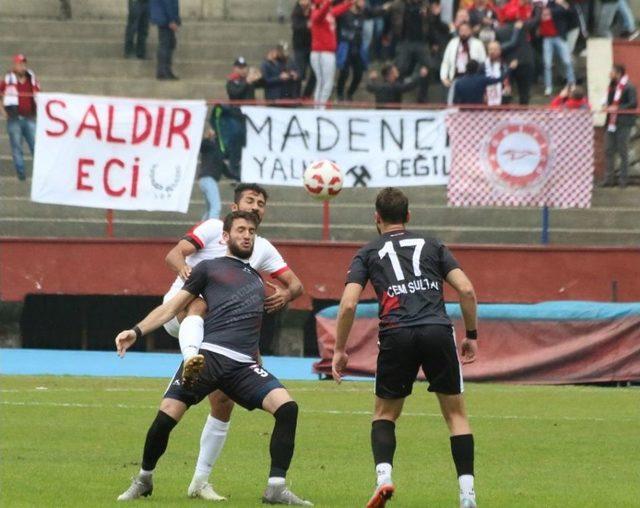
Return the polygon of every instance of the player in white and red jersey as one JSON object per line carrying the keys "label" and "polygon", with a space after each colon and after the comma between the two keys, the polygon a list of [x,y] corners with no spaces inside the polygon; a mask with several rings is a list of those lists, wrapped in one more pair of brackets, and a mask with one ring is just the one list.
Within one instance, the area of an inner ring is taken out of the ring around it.
{"label": "player in white and red jersey", "polygon": [[[214,491],[209,481],[211,471],[223,447],[228,432],[230,417],[235,403],[223,393],[218,390],[209,395],[211,410],[203,429],[200,444],[200,450],[193,478],[188,489],[188,495],[214,501],[225,499]],[[173,247],[165,258],[168,265],[178,276],[163,299],[167,301],[181,289],[192,268],[201,261],[221,257],[226,254],[227,246],[222,237],[223,222],[217,219],[210,219],[195,226]],[[280,310],[290,301],[301,295],[303,291],[301,282],[272,244],[264,238],[256,236],[254,250],[249,263],[255,270],[269,275],[282,285],[268,283],[274,291],[264,302],[265,312],[270,313]],[[186,311],[164,326],[168,333],[179,338],[181,351],[184,357],[183,382],[189,382],[197,376],[204,362],[203,356],[198,354],[204,333],[203,317],[208,309],[204,300],[198,298],[191,303]],[[268,195],[265,189],[256,184],[239,184],[235,189],[232,211],[249,211],[255,213],[261,222],[264,216]],[[233,357],[234,351],[229,351],[229,358],[243,361]]]}

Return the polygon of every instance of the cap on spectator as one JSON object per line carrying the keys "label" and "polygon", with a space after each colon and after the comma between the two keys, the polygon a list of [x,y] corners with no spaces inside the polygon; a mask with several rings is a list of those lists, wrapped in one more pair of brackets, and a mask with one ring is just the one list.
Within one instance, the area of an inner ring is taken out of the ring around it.
{"label": "cap on spectator", "polygon": [[27,62],[27,59],[25,55],[23,54],[15,54],[13,58],[13,63],[23,63]]}
{"label": "cap on spectator", "polygon": [[235,59],[234,66],[239,67],[243,67],[247,66],[247,64],[246,60],[242,55]]}

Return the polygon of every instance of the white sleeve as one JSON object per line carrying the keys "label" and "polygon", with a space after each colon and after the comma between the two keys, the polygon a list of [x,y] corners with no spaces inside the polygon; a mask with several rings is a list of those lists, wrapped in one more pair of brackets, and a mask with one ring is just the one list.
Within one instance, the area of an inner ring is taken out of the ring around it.
{"label": "white sleeve", "polygon": [[184,238],[194,244],[198,249],[202,249],[208,244],[215,242],[219,242],[222,237],[222,230],[223,222],[217,219],[209,219],[198,224],[188,231]]}
{"label": "white sleeve", "polygon": [[276,277],[289,269],[288,266],[276,248],[266,239],[262,239],[263,242],[261,255],[257,261],[257,266],[252,267],[257,270],[268,273],[272,277]]}

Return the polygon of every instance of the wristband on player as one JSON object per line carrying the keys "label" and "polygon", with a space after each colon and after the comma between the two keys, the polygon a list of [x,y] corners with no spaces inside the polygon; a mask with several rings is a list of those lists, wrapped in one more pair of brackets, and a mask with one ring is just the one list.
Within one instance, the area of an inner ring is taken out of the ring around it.
{"label": "wristband on player", "polygon": [[142,339],[143,335],[141,330],[137,325],[132,328],[136,335],[136,340]]}
{"label": "wristband on player", "polygon": [[466,338],[470,340],[477,340],[477,330],[473,329],[475,330],[466,330]]}

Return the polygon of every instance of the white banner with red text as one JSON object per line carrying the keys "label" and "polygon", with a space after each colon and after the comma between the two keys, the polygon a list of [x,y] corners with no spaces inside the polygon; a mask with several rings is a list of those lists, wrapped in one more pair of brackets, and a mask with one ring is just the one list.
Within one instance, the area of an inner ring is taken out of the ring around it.
{"label": "white banner with red text", "polygon": [[206,113],[205,101],[174,101],[105,97],[41,92],[38,96],[38,115],[31,198],[34,202],[124,210],[147,210],[187,212],[191,194]]}
{"label": "white banner with red text", "polygon": [[302,178],[305,168],[314,161],[328,159],[338,164],[343,171],[344,187],[369,187],[447,185],[450,153],[445,123],[446,111],[304,109],[246,106],[241,109],[245,116],[247,139],[242,154],[242,181],[259,183],[267,185],[302,186]]}
{"label": "white banner with red text", "polygon": [[594,164],[594,132],[591,112],[581,110],[558,110],[536,109],[515,111],[467,111],[453,112],[448,116],[447,121],[452,150],[451,176],[448,186],[448,204],[454,206],[546,206],[558,208],[589,207],[592,199]]}

